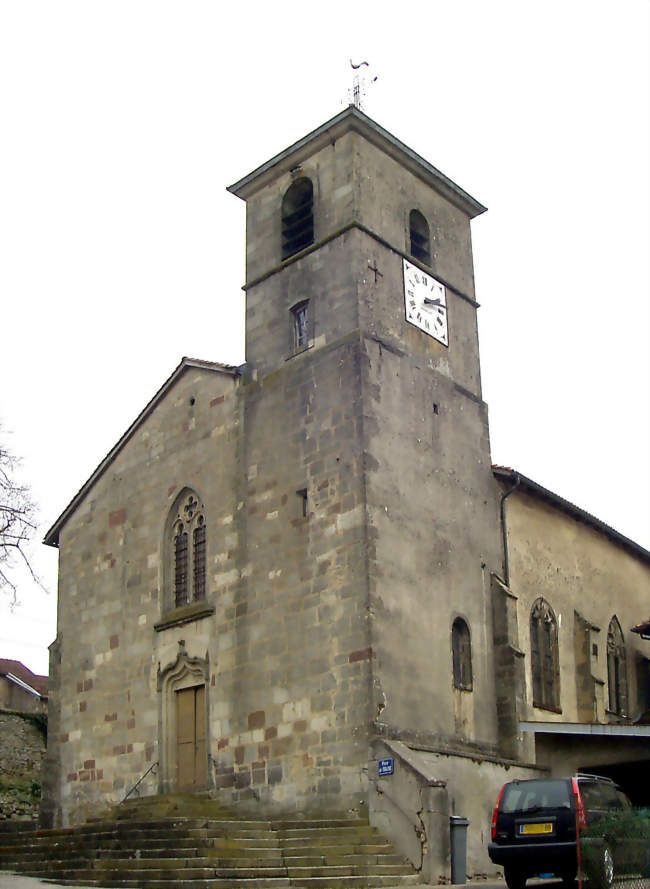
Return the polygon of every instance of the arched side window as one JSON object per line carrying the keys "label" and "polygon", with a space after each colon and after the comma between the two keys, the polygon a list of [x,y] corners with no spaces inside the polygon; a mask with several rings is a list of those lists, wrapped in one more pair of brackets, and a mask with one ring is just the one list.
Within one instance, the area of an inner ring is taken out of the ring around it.
{"label": "arched side window", "polygon": [[414,258],[428,265],[431,265],[430,242],[429,225],[422,213],[415,209],[410,211],[409,220],[410,252]]}
{"label": "arched side window", "polygon": [[627,685],[625,644],[620,624],[616,616],[613,616],[609,624],[607,640],[607,662],[609,711],[622,716],[627,714]]}
{"label": "arched side window", "polygon": [[465,690],[472,690],[473,685],[472,678],[471,649],[471,642],[469,628],[466,622],[460,617],[454,620],[452,627],[452,658],[454,687]]}
{"label": "arched side window", "polygon": [[282,203],[282,256],[283,260],[312,244],[314,240],[313,197],[313,186],[310,179],[303,177],[294,182],[285,193]]}
{"label": "arched side window", "polygon": [[559,663],[557,622],[551,606],[542,598],[538,598],[533,605],[530,620],[531,654],[531,664],[534,706],[549,709],[558,710],[560,705],[559,682]]}
{"label": "arched side window", "polygon": [[167,550],[168,570],[167,575],[171,589],[168,598],[172,607],[181,607],[192,602],[206,599],[206,569],[207,527],[204,507],[195,493],[186,489],[176,501],[170,515],[170,520],[167,524]]}

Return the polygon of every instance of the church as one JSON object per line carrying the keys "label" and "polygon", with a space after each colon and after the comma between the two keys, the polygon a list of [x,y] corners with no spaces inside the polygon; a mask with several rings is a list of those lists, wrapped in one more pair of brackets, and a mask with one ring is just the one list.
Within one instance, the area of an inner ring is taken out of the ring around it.
{"label": "church", "polygon": [[46,543],[59,549],[58,630],[50,655],[49,732],[42,815],[44,826],[72,825],[123,799],[137,782],[145,796],[180,790],[211,795],[247,817],[347,813],[376,825],[431,883],[449,878],[449,818],[468,817],[468,874],[494,873],[486,853],[492,808],[502,783],[513,778],[597,770],[615,778],[641,802],[650,802],[650,644],[646,633],[650,598],[650,552],[516,470],[491,464],[487,406],[482,399],[470,224],[486,207],[353,105],[233,184],[228,191],[246,202],[246,362],[239,367],[185,357],[48,531]]}

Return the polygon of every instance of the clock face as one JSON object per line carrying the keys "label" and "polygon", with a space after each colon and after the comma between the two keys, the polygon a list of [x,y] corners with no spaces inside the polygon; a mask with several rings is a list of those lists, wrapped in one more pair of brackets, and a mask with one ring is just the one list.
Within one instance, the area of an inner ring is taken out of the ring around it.
{"label": "clock face", "polygon": [[445,287],[429,274],[403,259],[404,292],[406,320],[444,345],[448,347],[448,325]]}

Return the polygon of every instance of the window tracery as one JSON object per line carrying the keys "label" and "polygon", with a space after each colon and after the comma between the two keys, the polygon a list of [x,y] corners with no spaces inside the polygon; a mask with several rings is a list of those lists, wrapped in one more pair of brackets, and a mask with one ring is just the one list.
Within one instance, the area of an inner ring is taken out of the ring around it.
{"label": "window tracery", "polygon": [[554,710],[558,710],[560,705],[559,684],[559,661],[557,623],[553,610],[548,602],[540,597],[534,603],[531,612],[530,622],[532,683],[533,689],[533,706]]}
{"label": "window tracery", "polygon": [[607,640],[607,663],[609,710],[614,713],[621,716],[625,715],[627,710],[627,691],[626,658],[625,644],[620,624],[616,616],[613,616],[609,624]]}
{"label": "window tracery", "polygon": [[173,585],[173,607],[182,607],[194,601],[204,600],[206,595],[207,537],[207,527],[204,508],[195,493],[186,490],[177,501],[172,511],[172,516],[169,546],[171,566],[170,574]]}

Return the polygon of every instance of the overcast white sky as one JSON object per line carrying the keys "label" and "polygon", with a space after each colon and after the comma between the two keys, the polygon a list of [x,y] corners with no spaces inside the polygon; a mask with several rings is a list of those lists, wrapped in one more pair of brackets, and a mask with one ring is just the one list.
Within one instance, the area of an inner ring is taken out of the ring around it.
{"label": "overcast white sky", "polygon": [[[23,459],[22,473],[40,507],[39,539],[184,355],[233,363],[243,362],[244,205],[224,188],[344,108],[351,80],[348,59],[368,59],[379,78],[366,100],[365,112],[490,208],[473,226],[484,396],[489,405],[493,462],[511,465],[650,548],[649,275],[649,5],[647,0],[516,0],[417,0],[407,5],[356,2],[220,4],[216,2],[7,0],[0,4],[0,337],[2,368],[0,414],[5,442]],[[0,656],[18,658],[36,672],[47,672],[47,646],[55,637],[56,552],[35,544],[33,556],[50,594],[23,579],[17,610],[0,597]]]}

